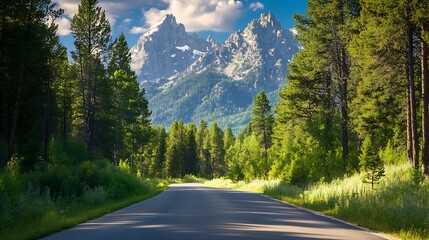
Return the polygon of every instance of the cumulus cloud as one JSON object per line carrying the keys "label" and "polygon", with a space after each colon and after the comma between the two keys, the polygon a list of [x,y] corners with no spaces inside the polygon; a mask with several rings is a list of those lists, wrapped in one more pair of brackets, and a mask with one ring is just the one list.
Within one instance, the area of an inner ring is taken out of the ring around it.
{"label": "cumulus cloud", "polygon": [[[127,11],[136,9],[142,6],[150,7],[154,7],[161,8],[166,6],[166,3],[158,0],[100,0],[99,5],[106,12],[106,16],[112,26],[115,25],[116,21],[120,16],[124,16]],[[52,2],[56,4],[58,8],[64,9],[64,16],[70,20],[78,11],[78,6],[82,0],[52,0]],[[57,23],[66,23],[64,19],[60,20],[62,21],[57,21]],[[61,32],[64,34],[67,32],[66,29],[62,28],[65,31]],[[70,32],[68,30],[68,35]]]}
{"label": "cumulus cloud", "polygon": [[57,4],[58,7],[63,9],[64,10],[64,14],[70,18],[74,16],[78,11],[78,5],[80,4],[80,0],[53,0],[52,2],[56,4]]}
{"label": "cumulus cloud", "polygon": [[236,21],[243,13],[243,4],[241,1],[231,0],[162,0],[169,6],[165,9],[152,8],[146,11],[142,11],[147,25],[152,25],[159,21],[165,14],[174,14],[178,22],[182,23],[186,26],[187,30],[193,32],[206,30],[223,32],[232,30],[233,26]]}
{"label": "cumulus cloud", "polygon": [[55,22],[58,26],[58,30],[57,31],[58,35],[63,36],[69,35],[71,33],[70,29],[71,21],[68,19],[64,17],[63,17],[56,19]]}
{"label": "cumulus cloud", "polygon": [[129,32],[132,34],[139,34],[143,33],[147,31],[147,28],[135,26],[133,26],[130,30]]}
{"label": "cumulus cloud", "polygon": [[253,10],[251,11],[256,11],[260,9],[264,9],[264,4],[260,2],[252,2],[249,7],[249,9]]}

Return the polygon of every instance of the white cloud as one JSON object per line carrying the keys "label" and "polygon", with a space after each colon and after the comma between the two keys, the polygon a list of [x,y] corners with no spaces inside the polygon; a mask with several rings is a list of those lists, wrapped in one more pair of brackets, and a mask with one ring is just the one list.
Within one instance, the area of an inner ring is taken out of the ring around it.
{"label": "white cloud", "polygon": [[80,0],[53,0],[52,2],[57,4],[58,7],[64,9],[64,14],[70,18],[72,18],[78,11],[78,5],[80,4]]}
{"label": "white cloud", "polygon": [[147,31],[147,28],[134,26],[130,29],[129,33],[130,32],[132,34],[139,34],[143,33]]}
{"label": "white cloud", "polygon": [[129,18],[125,18],[125,20],[124,18],[122,22],[126,24],[127,24],[133,21],[133,20]]}
{"label": "white cloud", "polygon": [[[124,15],[128,10],[132,10],[138,7],[143,5],[156,6],[162,6],[166,4],[157,3],[160,1],[154,0],[105,0],[103,1],[99,1],[98,5],[106,12],[106,16],[112,27],[116,22],[117,18]],[[78,7],[81,1],[82,0],[52,0],[52,2],[57,4],[58,7],[64,9],[64,15],[71,19],[78,11]]]}
{"label": "white cloud", "polygon": [[249,7],[249,9],[251,9],[253,11],[257,11],[259,9],[264,9],[264,7],[265,7],[263,3],[259,2],[252,2]]}
{"label": "white cloud", "polygon": [[62,17],[55,20],[55,23],[58,24],[58,29],[57,31],[58,35],[63,36],[69,35],[71,33],[70,29],[71,21],[68,19],[64,17]]}
{"label": "white cloud", "polygon": [[232,30],[236,21],[243,13],[243,4],[241,1],[229,0],[162,0],[169,5],[165,10],[160,10],[155,7],[143,12],[146,24],[152,25],[159,21],[165,14],[174,14],[178,22],[182,23],[186,26],[187,30],[193,32],[206,30],[223,32]]}

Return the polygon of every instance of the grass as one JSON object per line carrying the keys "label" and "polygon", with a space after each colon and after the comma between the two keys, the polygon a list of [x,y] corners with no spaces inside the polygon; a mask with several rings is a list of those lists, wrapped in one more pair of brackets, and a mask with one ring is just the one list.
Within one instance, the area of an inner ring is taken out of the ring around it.
{"label": "grass", "polygon": [[[1,229],[0,235],[0,239],[34,239],[45,236],[58,231],[72,227],[78,224],[114,211],[152,197],[165,190],[171,182],[171,180],[165,180],[153,179],[143,181],[142,184],[144,189],[144,193],[136,195],[129,196],[122,199],[110,200],[100,203],[87,203],[83,201],[69,200],[61,200],[53,201],[48,199],[42,200],[37,198],[34,202],[27,200],[29,212],[14,219],[14,224],[6,229]],[[44,206],[44,209],[40,209],[40,206]],[[42,203],[37,201],[44,201]]]}
{"label": "grass", "polygon": [[412,171],[409,165],[386,166],[386,175],[373,190],[369,184],[363,184],[359,174],[343,179],[339,179],[329,183],[317,183],[304,189],[298,187],[287,185],[278,180],[256,180],[249,182],[239,182],[235,183],[227,179],[216,179],[205,183],[209,186],[244,190],[262,193],[272,197],[327,214],[352,223],[378,231],[384,232],[405,239],[429,239],[429,180]]}
{"label": "grass", "polygon": [[103,195],[103,191],[95,191],[87,196],[79,200],[73,199],[58,199],[54,201],[49,197],[34,196],[34,198],[22,200],[20,204],[24,203],[28,206],[14,206],[18,208],[26,207],[18,212],[25,212],[25,214],[20,214],[19,217],[13,216],[13,224],[6,228],[0,225],[0,239],[8,239],[12,240],[19,239],[34,239],[45,236],[90,220],[152,197],[167,189],[170,184],[177,183],[206,182],[206,179],[196,177],[192,175],[187,175],[182,178],[166,179],[150,179],[142,180],[142,194],[137,194],[114,200],[109,200],[104,197],[99,197]]}

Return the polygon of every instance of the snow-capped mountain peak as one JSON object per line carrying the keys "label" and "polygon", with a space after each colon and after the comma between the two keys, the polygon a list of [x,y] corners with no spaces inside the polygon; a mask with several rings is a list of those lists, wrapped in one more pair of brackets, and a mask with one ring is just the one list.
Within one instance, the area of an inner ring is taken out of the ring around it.
{"label": "snow-capped mountain peak", "polygon": [[229,77],[234,80],[240,80],[248,78],[249,74],[256,74],[264,76],[252,85],[257,89],[268,88],[265,90],[272,90],[278,88],[284,80],[287,69],[287,64],[298,49],[298,43],[294,40],[291,32],[282,28],[280,24],[272,13],[269,12],[261,15],[259,19],[252,20],[243,31],[239,30],[231,34],[225,42],[213,51],[204,55],[193,64],[187,71],[188,73],[205,71],[203,69],[217,69]]}
{"label": "snow-capped mountain peak", "polygon": [[162,78],[168,78],[184,70],[194,62],[199,56],[213,48],[213,43],[201,39],[195,34],[190,35],[186,33],[184,25],[176,22],[176,19],[173,15],[169,14],[163,17],[160,21],[152,25],[139,39],[136,45],[130,49],[132,60],[131,67],[136,73],[140,81],[150,81]]}

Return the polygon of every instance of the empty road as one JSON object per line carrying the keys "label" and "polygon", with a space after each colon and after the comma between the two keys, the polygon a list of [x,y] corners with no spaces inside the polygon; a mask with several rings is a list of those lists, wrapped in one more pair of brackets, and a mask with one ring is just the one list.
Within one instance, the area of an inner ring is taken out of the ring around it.
{"label": "empty road", "polygon": [[344,223],[322,216],[317,215],[290,205],[275,201],[258,194],[236,191],[211,188],[200,184],[178,184],[172,186],[166,191],[153,198],[130,206],[112,213],[79,225],[75,227],[49,236],[43,239],[49,240],[80,239],[118,239],[122,240],[133,239],[214,239],[218,240],[227,239],[294,239],[298,240],[311,239],[343,239],[376,240],[383,238]]}

